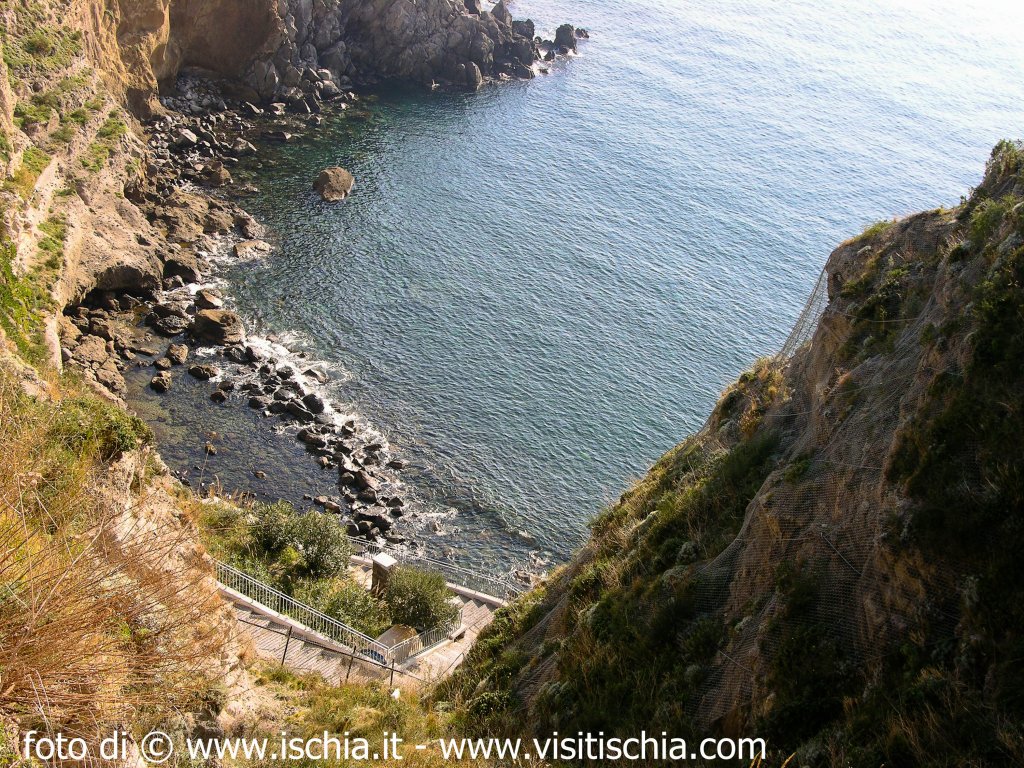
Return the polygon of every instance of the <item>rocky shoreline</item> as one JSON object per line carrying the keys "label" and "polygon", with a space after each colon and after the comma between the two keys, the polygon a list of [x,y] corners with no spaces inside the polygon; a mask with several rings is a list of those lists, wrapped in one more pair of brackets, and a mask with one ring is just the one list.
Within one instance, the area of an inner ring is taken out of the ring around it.
{"label": "rocky shoreline", "polygon": [[[125,189],[164,238],[156,246],[163,273],[159,281],[144,275],[123,282],[116,290],[94,290],[66,308],[59,322],[62,363],[80,371],[96,387],[120,400],[128,394],[124,374],[128,367],[153,368],[149,388],[162,394],[171,390],[178,375],[209,382],[211,406],[248,407],[265,418],[292,427],[296,438],[321,468],[337,470],[337,495],[304,496],[326,512],[342,515],[350,535],[396,543],[407,541],[397,527],[409,506],[400,475],[406,462],[392,455],[387,442],[336,408],[323,393],[327,370],[274,354],[265,341],[249,337],[242,318],[227,307],[226,297],[208,285],[218,259],[266,258],[273,251],[263,227],[236,202],[251,188],[235,184],[230,170],[258,154],[258,143],[288,141],[321,124],[323,118],[357,108],[360,98],[347,77],[338,77],[328,69],[307,69],[298,75],[300,86],[284,92],[284,100],[258,104],[228,96],[229,85],[192,71],[180,74],[174,94],[161,98],[162,114],[147,121],[146,183]],[[532,62],[569,54],[587,33],[564,24],[552,42],[533,38],[533,22],[513,22],[501,2],[491,13],[529,42],[496,77],[533,76],[522,70],[524,57]],[[469,87],[478,87],[477,73],[469,73]],[[216,444],[206,443],[206,454],[216,453]],[[179,479],[188,484],[187,473],[179,472]]]}

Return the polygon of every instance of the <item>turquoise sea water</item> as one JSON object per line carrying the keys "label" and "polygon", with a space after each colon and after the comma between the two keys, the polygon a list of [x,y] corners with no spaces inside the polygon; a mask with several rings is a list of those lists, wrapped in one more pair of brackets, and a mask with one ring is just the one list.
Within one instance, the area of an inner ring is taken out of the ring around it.
{"label": "turquoise sea water", "polygon": [[[255,175],[261,191],[244,204],[272,228],[280,251],[264,263],[239,265],[225,275],[240,309],[265,332],[297,332],[309,354],[346,372],[331,391],[383,432],[413,467],[407,478],[425,507],[455,510],[443,544],[461,550],[486,549],[505,562],[536,550],[561,558],[583,539],[586,521],[702,421],[723,387],[756,358],[780,346],[833,246],[875,220],[957,202],[979,178],[991,146],[1000,138],[1024,136],[1024,9],[1008,4],[844,2],[518,0],[511,9],[549,35],[565,19],[590,29],[578,58],[553,65],[551,74],[465,94],[389,90],[368,106],[369,116],[332,120],[299,144],[264,149],[265,167]],[[352,170],[358,182],[352,196],[341,204],[321,204],[310,188],[318,170],[334,163]],[[219,416],[244,455],[264,450],[252,415],[241,407]],[[298,488],[310,462],[289,446],[274,477]],[[171,457],[189,462],[203,443],[187,430],[165,438]],[[246,471],[223,474],[245,486]]]}

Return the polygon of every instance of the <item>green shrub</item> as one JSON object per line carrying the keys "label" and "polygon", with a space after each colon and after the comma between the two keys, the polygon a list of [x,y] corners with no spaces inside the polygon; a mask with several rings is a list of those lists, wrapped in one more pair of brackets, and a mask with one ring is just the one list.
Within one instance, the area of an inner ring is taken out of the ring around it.
{"label": "green shrub", "polygon": [[392,618],[395,623],[410,626],[419,630],[427,630],[455,620],[459,611],[450,601],[452,594],[447,587],[443,576],[439,573],[425,571],[407,566],[398,566],[390,573],[382,597],[390,609]]}
{"label": "green shrub", "polygon": [[336,518],[328,514],[311,511],[305,514],[297,514],[291,505],[284,501],[273,504],[255,504],[253,509],[252,544],[250,554],[269,562],[275,562],[288,578],[305,577],[315,579],[329,579],[345,573],[349,564],[350,548],[345,529]]}
{"label": "green shrub", "polygon": [[112,404],[91,396],[65,398],[59,403],[51,429],[51,437],[70,452],[78,454],[88,451],[94,451],[99,459],[106,462],[117,459],[124,453],[152,441],[153,437],[151,430],[141,419]]}
{"label": "green shrub", "polygon": [[23,198],[28,198],[31,194],[40,174],[46,169],[50,162],[50,156],[42,150],[31,145],[24,151],[20,168],[14,173],[5,185],[10,190],[17,193]]}
{"label": "green shrub", "polygon": [[375,597],[361,585],[352,580],[336,579],[307,584],[296,591],[295,597],[328,615],[372,637],[376,637],[392,626],[392,622],[387,604]]}
{"label": "green shrub", "polygon": [[347,570],[351,553],[346,530],[336,517],[330,514],[311,511],[300,515],[293,515],[287,529],[290,544],[303,554],[308,576],[319,579],[335,577],[344,574]]}

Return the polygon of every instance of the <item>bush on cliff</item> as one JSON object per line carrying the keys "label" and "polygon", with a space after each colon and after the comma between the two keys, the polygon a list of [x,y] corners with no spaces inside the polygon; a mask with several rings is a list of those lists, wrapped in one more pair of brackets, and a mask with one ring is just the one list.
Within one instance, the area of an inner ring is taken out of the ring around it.
{"label": "bush on cliff", "polygon": [[421,631],[441,626],[455,620],[458,614],[457,608],[450,602],[452,594],[448,589],[443,575],[406,566],[398,566],[390,573],[382,597],[390,610],[392,619],[395,623],[409,626]]}

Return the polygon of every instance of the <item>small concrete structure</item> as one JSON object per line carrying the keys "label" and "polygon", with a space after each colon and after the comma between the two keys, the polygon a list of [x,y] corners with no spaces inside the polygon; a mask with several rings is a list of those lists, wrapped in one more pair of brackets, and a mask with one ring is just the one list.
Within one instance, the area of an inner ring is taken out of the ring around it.
{"label": "small concrete structure", "polygon": [[383,592],[387,585],[390,573],[397,564],[397,560],[393,557],[386,553],[382,552],[373,556],[372,563],[371,593],[375,595],[379,595]]}
{"label": "small concrete structure", "polygon": [[[379,636],[376,640],[383,645],[390,647],[395,646],[404,641],[413,640],[419,636],[414,628],[404,625],[394,625]],[[412,655],[420,651],[422,647],[418,642],[413,642],[412,646],[409,650],[408,655]]]}

